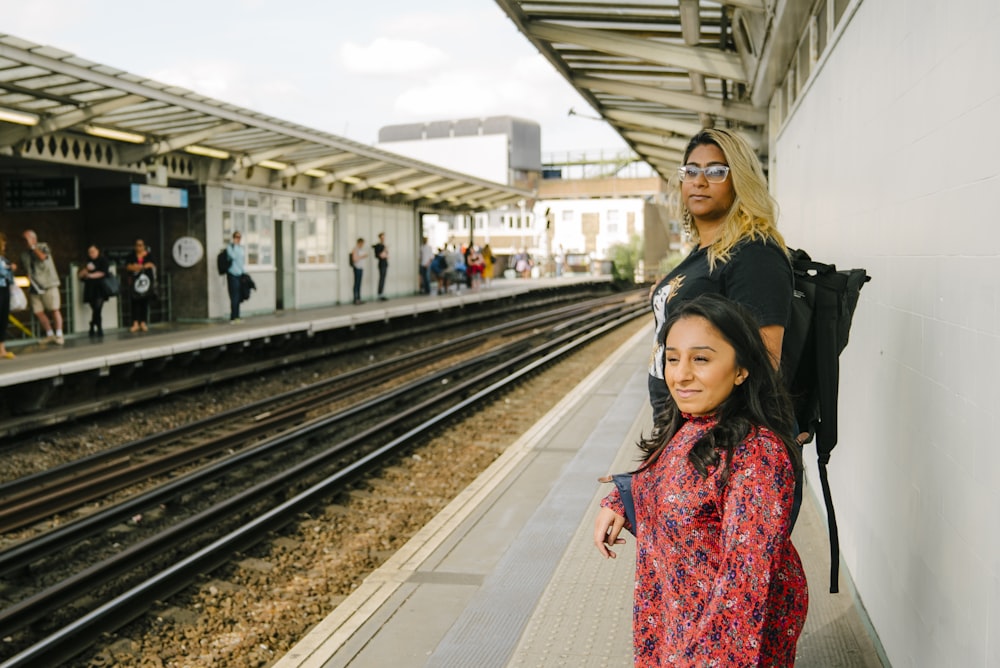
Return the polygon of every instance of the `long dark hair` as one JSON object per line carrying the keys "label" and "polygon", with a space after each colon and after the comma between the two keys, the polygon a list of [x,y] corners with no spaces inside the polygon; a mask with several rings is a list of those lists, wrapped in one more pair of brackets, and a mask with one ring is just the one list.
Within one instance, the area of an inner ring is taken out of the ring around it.
{"label": "long dark hair", "polygon": [[[736,364],[747,371],[747,376],[717,408],[718,422],[695,443],[688,455],[689,460],[702,475],[707,477],[709,467],[720,466],[720,452],[726,456],[721,481],[728,479],[733,451],[756,427],[767,427],[781,439],[795,470],[801,469],[801,456],[793,435],[794,421],[792,404],[778,373],[774,368],[754,317],[746,308],[718,294],[706,293],[672,307],[662,333],[664,340],[674,324],[685,318],[700,317],[708,321],[735,350]],[[639,471],[651,466],[685,421],[671,396],[656,422],[653,434],[641,440],[639,446],[646,455]]]}

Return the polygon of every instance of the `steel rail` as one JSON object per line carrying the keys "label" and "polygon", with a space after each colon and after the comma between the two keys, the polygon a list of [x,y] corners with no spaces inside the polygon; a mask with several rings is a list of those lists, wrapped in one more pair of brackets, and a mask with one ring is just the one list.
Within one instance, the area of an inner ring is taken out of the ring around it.
{"label": "steel rail", "polygon": [[[206,372],[160,382],[155,386],[129,389],[83,403],[61,406],[53,406],[42,413],[0,421],[0,436],[8,437],[50,427],[110,410],[125,408],[160,398],[166,394],[172,394],[210,386],[217,383],[233,381],[257,373],[261,373],[291,364],[300,364],[371,345],[369,340],[345,347],[341,344],[316,346],[293,353],[276,352],[273,358]],[[560,303],[580,295],[568,294],[543,297],[540,293],[532,293],[535,298],[528,302],[516,302],[513,306],[514,311],[535,309],[547,303]],[[491,313],[511,313],[511,305],[491,302],[490,306],[497,306],[497,310],[487,310],[476,315],[489,317]],[[411,334],[428,331],[432,327],[425,324],[408,329]],[[459,318],[453,318],[451,322],[468,320],[476,316],[466,316]],[[386,340],[398,339],[398,332],[386,335]]]}
{"label": "steel rail", "polygon": [[[514,360],[474,376],[447,390],[447,394],[458,397],[471,390],[469,395],[328,477],[235,530],[108,602],[7,660],[0,667],[31,666],[65,660],[75,655],[91,644],[98,634],[113,630],[141,614],[155,601],[165,598],[188,586],[192,579],[225,563],[233,552],[246,548],[293,520],[298,514],[328,498],[347,480],[463,410],[491,396],[544,365],[549,364],[606,332],[645,313],[647,309],[643,306],[603,319],[594,328],[584,332],[569,332],[517,356]],[[298,471],[315,468],[318,463],[335,455],[350,442],[356,442],[385,431],[385,424],[378,424],[295,467]],[[258,501],[281,483],[269,479],[218,505],[239,505]],[[404,411],[406,415],[419,414],[440,404],[441,397],[433,397]],[[213,509],[185,521],[192,524],[217,522],[217,511]],[[151,539],[142,546],[144,551],[156,551]],[[285,472],[280,477],[296,477],[295,473]],[[95,576],[92,571],[80,578]]]}
{"label": "steel rail", "polygon": [[[143,512],[149,508],[168,503],[174,498],[198,486],[221,477],[229,471],[264,456],[287,443],[289,439],[284,435],[299,433],[294,429],[257,442],[253,446],[217,462],[205,466],[147,492],[138,495],[0,552],[0,576],[25,568],[48,555],[65,550],[68,546]],[[306,433],[334,427],[369,409],[390,405],[406,394],[416,392],[429,385],[436,385],[442,378],[461,373],[482,363],[483,358],[477,358],[412,381],[372,399],[344,409],[332,415],[320,417],[299,425],[296,429]],[[513,349],[523,344],[515,342],[509,345]],[[0,610],[0,625],[4,622]],[[614,306],[602,305],[606,310]],[[502,349],[493,354],[502,355]]]}

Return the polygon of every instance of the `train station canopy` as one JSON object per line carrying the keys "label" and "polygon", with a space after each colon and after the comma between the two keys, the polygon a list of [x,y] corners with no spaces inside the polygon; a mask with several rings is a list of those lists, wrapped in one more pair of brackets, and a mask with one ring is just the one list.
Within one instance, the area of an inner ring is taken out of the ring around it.
{"label": "train station canopy", "polygon": [[0,156],[141,173],[156,165],[168,165],[170,177],[202,182],[217,182],[246,177],[254,171],[268,173],[267,184],[277,187],[308,178],[310,191],[396,202],[407,202],[422,208],[446,211],[470,211],[491,209],[533,197],[533,192],[483,180],[219,101],[185,89],[161,83],[9,35],[0,35]]}
{"label": "train station canopy", "polygon": [[611,124],[636,153],[667,179],[681,162],[688,138],[705,127],[725,127],[742,133],[763,157],[766,153],[770,101],[799,45],[794,41],[776,39],[775,35],[801,34],[800,27],[813,18],[812,3],[771,0],[667,0],[495,0],[508,17],[607,123]]}

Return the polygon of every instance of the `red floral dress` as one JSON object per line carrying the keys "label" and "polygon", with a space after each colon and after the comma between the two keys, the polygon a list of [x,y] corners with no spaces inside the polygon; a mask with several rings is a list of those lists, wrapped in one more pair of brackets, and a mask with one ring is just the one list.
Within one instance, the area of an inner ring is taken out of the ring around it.
{"label": "red floral dress", "polygon": [[[800,559],[788,536],[794,484],[793,468],[781,441],[769,430],[759,427],[734,451],[730,479],[722,485],[717,467],[705,479],[686,458],[691,447],[717,421],[715,416],[688,418],[651,468],[632,476],[632,491],[636,513],[636,575],[633,625],[635,666],[788,667],[794,665],[796,644],[806,617],[808,601],[807,586]],[[600,503],[624,516],[624,508],[617,488]]]}

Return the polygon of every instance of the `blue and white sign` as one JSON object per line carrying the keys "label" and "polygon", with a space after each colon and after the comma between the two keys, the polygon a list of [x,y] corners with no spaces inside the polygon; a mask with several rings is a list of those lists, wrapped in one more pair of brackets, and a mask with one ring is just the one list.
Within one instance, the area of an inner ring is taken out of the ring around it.
{"label": "blue and white sign", "polygon": [[131,185],[131,200],[133,204],[179,208],[188,208],[188,191],[185,189],[164,187],[146,184],[135,184]]}

